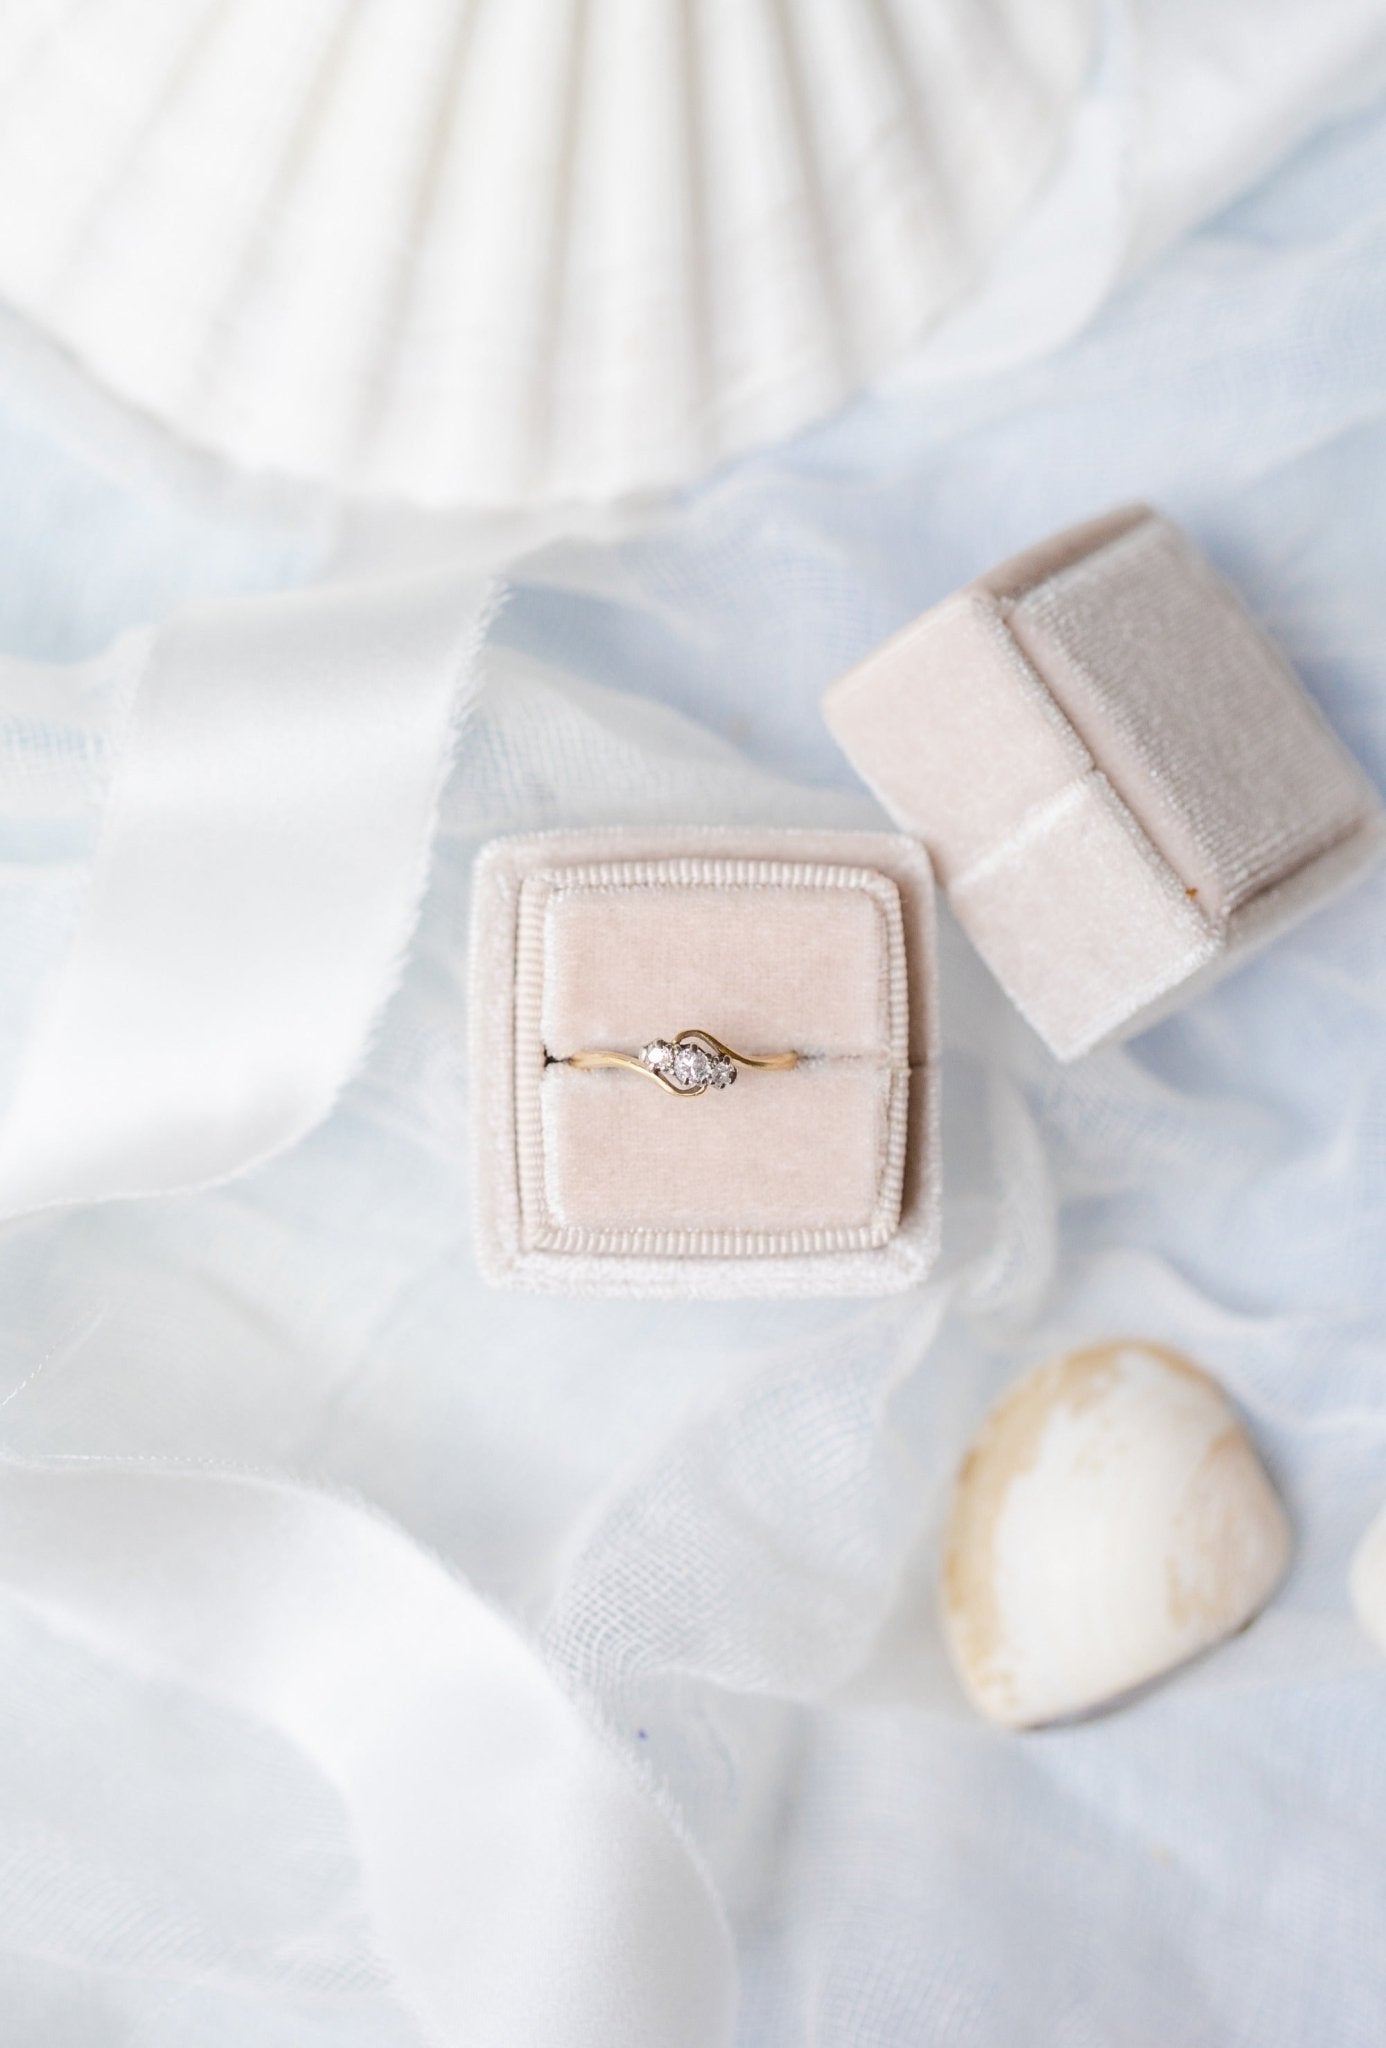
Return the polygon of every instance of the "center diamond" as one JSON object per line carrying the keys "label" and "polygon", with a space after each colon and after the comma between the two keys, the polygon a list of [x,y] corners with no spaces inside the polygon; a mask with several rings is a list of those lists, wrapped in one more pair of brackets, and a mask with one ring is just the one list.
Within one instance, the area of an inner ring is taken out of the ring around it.
{"label": "center diamond", "polygon": [[688,1042],[675,1047],[671,1065],[672,1077],[679,1086],[690,1090],[704,1088],[712,1078],[713,1066],[711,1057],[703,1047],[695,1043]]}

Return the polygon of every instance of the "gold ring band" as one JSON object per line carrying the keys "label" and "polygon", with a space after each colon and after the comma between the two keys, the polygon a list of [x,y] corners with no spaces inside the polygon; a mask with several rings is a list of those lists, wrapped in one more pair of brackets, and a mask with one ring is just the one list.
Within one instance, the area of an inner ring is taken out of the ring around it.
{"label": "gold ring band", "polygon": [[700,1095],[712,1088],[725,1088],[735,1081],[740,1066],[784,1071],[797,1065],[800,1056],[795,1050],[769,1055],[756,1055],[735,1051],[706,1030],[692,1026],[667,1039],[653,1039],[636,1054],[604,1050],[585,1050],[569,1055],[564,1063],[579,1069],[610,1067],[629,1069],[650,1079],[668,1092],[681,1096]]}

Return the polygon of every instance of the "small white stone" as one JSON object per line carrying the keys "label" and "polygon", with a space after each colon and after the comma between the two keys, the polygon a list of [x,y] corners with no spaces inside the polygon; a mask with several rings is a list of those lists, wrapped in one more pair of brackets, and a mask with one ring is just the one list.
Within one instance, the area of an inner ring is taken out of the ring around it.
{"label": "small white stone", "polygon": [[1241,1629],[1268,1600],[1291,1561],[1289,1522],[1256,1453],[1220,1388],[1188,1360],[1158,1344],[1123,1339],[1071,1352],[1021,1377],[992,1410],[962,1466],[944,1543],[943,1608],[949,1646],[966,1690],[984,1716],[1014,1728],[1040,1725],[1107,1706]]}
{"label": "small white stone", "polygon": [[715,1088],[724,1089],[732,1085],[737,1077],[737,1067],[731,1059],[724,1055],[717,1055],[713,1061],[712,1084]]}
{"label": "small white stone", "polygon": [[656,1040],[644,1045],[640,1055],[642,1062],[655,1071],[659,1071],[668,1066],[673,1057],[673,1048],[667,1041]]}
{"label": "small white stone", "polygon": [[1354,1605],[1361,1625],[1379,1648],[1386,1652],[1386,1510],[1382,1510],[1360,1542],[1352,1562],[1350,1584]]}

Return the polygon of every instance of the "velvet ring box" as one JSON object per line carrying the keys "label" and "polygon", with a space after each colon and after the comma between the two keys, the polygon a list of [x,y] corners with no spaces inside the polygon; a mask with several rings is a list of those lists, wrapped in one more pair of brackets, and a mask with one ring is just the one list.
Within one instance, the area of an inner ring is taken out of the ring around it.
{"label": "velvet ring box", "polygon": [[[871,1294],[901,1290],[923,1278],[936,1252],[939,1205],[932,881],[927,855],[903,834],[775,829],[615,827],[496,840],[478,857],[472,919],[473,1057],[485,1085],[476,1089],[476,1236],[483,1273],[498,1284],[566,1294],[699,1296]],[[570,1054],[595,1048],[635,1053],[647,1042],[696,1026],[745,1054],[800,1053],[793,1070],[740,1069],[735,1087],[681,1100],[635,1072],[567,1065]]]}
{"label": "velvet ring box", "polygon": [[897,822],[926,844],[955,914],[1007,993],[1057,1056],[1067,1060],[1156,1020],[1363,870],[1382,849],[1380,801],[1275,647],[1181,529],[1146,506],[1133,506],[1053,537],[993,570],[917,619],[829,689],[823,707],[831,731]]}

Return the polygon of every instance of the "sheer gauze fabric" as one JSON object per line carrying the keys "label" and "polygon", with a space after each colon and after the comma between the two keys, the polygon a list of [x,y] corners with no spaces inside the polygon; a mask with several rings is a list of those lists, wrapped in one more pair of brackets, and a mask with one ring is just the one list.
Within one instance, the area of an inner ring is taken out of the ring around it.
{"label": "sheer gauze fabric", "polygon": [[[1382,586],[1386,115],[1367,107],[1127,284],[1067,342],[944,389],[928,362],[815,437],[733,472],[625,544],[566,543],[518,566],[479,657],[470,652],[485,593],[442,576],[436,636],[401,650],[389,678],[398,718],[435,716],[407,806],[431,852],[424,894],[403,886],[352,997],[355,1031],[310,1118],[276,1096],[279,1140],[118,1195],[68,1178],[69,1206],[24,1215],[0,1237],[4,1690],[1,2006],[16,2040],[381,2047],[437,2040],[902,2044],[1373,2042],[1386,1989],[1379,1732],[1386,1673],[1347,1612],[1346,1559],[1386,1492],[1381,1330],[1383,883],[1371,881],[1136,1045],[1058,1069],[944,920],[945,1247],[928,1288],[878,1303],[569,1303],[494,1295],[476,1281],[467,1222],[467,1130],[478,1088],[461,1036],[468,880],[475,849],[494,833],[613,822],[880,823],[816,719],[818,691],[886,630],[1038,532],[1139,494],[1183,520],[1278,636],[1378,788],[1386,778]],[[1254,1630],[1117,1717],[1025,1741],[973,1721],[944,1666],[932,1601],[934,1541],[953,1464],[984,1406],[1020,1367],[1064,1343],[1134,1329],[1188,1349],[1241,1401],[1295,1519],[1298,1565]],[[0,426],[11,449],[4,674],[3,1089],[11,1102],[90,907],[147,660],[183,603],[311,580],[327,550],[320,505],[262,501],[73,437],[24,351],[10,350]],[[470,1834],[497,1751],[403,1716],[408,1672],[447,1668],[459,1647],[503,1725],[529,1733],[531,1807]],[[481,2005],[465,1932],[502,1932],[529,1967],[530,2006]],[[303,827],[341,787],[342,741],[325,718],[299,764]],[[205,908],[233,948],[256,878],[232,858]],[[79,530],[90,546],[79,589],[51,566]],[[617,1934],[609,1951],[586,1942],[575,1899]],[[1266,133],[1286,141],[1296,122],[1265,87]],[[268,1695],[300,1646],[292,1712]],[[281,1035],[265,1031],[252,1072],[273,1077]],[[365,945],[349,918],[319,959]],[[1073,259],[1071,325],[1092,278]]]}

